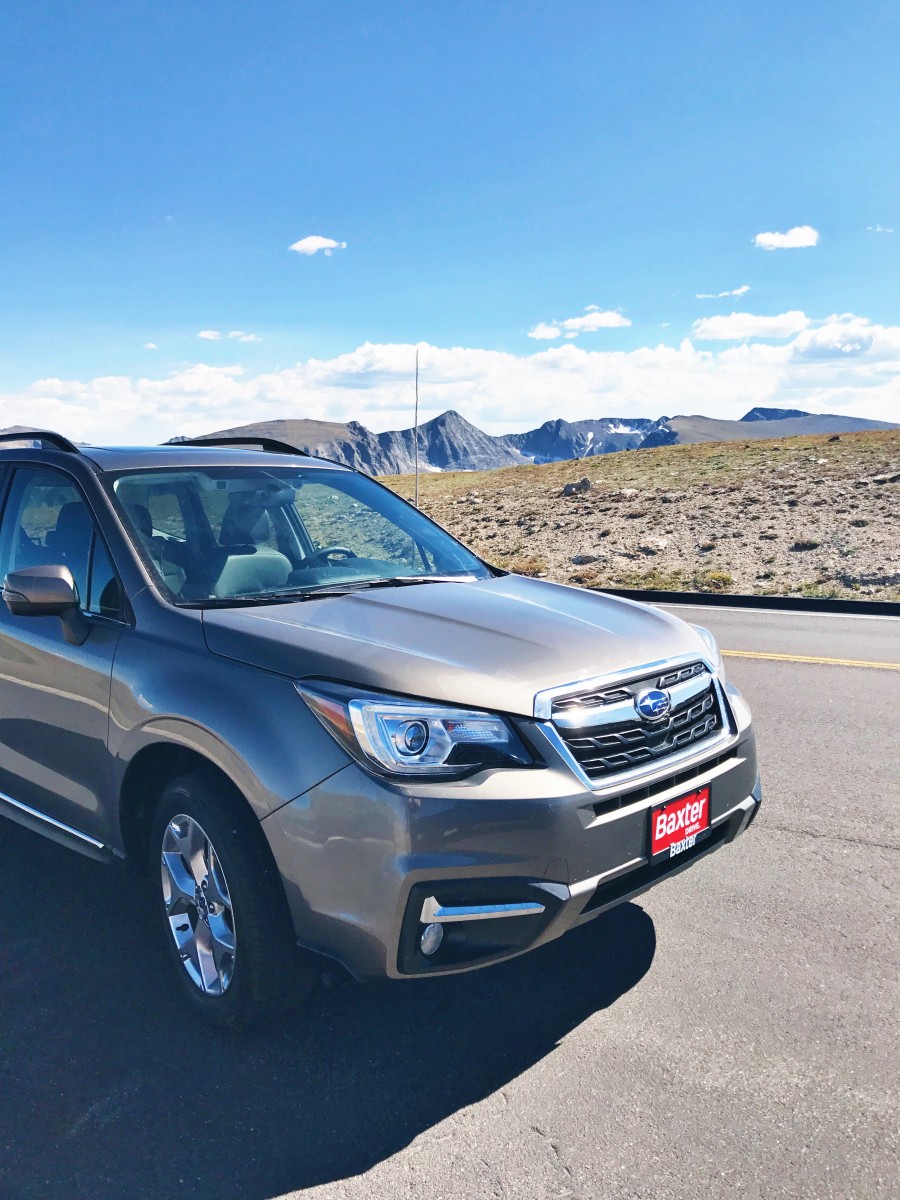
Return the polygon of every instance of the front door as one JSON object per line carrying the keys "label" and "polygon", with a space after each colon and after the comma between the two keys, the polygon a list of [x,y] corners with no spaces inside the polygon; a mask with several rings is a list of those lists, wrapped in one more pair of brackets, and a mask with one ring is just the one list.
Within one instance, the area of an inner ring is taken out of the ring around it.
{"label": "front door", "polygon": [[107,745],[112,664],[122,627],[122,591],[91,512],[76,482],[62,472],[36,467],[15,470],[0,526],[0,579],[13,570],[41,564],[66,565],[72,571],[91,630],[82,646],[67,643],[59,617],[52,616],[13,616],[0,601],[0,790],[5,797],[103,842],[109,838],[115,820],[108,790],[109,770]]}

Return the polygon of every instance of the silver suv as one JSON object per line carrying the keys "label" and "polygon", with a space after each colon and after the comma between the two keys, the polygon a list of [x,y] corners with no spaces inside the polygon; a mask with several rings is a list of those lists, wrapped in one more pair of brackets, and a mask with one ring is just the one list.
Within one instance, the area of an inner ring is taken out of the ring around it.
{"label": "silver suv", "polygon": [[137,449],[77,447],[59,435],[37,430],[0,436],[0,579],[0,813],[96,859],[134,858],[145,865],[174,980],[194,1008],[214,1023],[236,1027],[279,1013],[308,987],[324,954],[359,978],[405,978],[465,971],[525,953],[642,891],[734,839],[754,818],[761,796],[750,715],[708,633],[653,608],[589,591],[511,575],[487,565],[428,518],[369,477],[270,441],[226,445],[228,439]]}

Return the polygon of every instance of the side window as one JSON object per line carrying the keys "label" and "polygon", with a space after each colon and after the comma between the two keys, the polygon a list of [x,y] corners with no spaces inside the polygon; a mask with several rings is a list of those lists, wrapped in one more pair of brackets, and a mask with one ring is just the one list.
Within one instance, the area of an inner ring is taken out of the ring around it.
{"label": "side window", "polygon": [[[122,605],[118,596],[113,614],[109,586],[114,573],[102,541],[96,537],[93,518],[77,487],[63,475],[37,469],[20,469],[15,472],[0,531],[0,577],[5,577],[9,572],[39,565],[66,565],[72,573],[82,605],[92,611],[116,616]],[[92,548],[95,567],[92,573]]]}

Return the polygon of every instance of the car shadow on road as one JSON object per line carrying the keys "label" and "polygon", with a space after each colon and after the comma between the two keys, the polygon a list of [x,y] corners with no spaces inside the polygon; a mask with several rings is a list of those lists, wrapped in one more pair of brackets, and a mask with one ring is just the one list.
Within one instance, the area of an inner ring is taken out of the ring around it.
{"label": "car shadow on road", "polygon": [[[616,1001],[645,975],[655,954],[653,921],[635,904],[621,907],[531,955],[485,971],[455,978],[320,988],[305,1008],[278,1028],[247,1036],[208,1031],[184,1011],[160,972],[163,960],[155,943],[148,944],[147,919],[133,880],[124,867],[102,868],[5,821],[0,821],[0,1196],[24,1200],[32,1197],[155,1198],[207,1195],[223,1200],[260,1200],[358,1174],[394,1154],[448,1116],[499,1091],[544,1057],[574,1028]],[[603,1054],[604,1027],[597,1026],[596,1053]]]}

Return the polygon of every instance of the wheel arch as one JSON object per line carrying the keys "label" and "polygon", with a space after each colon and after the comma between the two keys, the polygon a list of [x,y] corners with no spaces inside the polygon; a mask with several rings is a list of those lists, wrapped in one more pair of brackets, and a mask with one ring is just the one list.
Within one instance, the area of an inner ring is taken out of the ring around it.
{"label": "wheel arch", "polygon": [[191,748],[169,742],[161,741],[142,746],[130,761],[123,777],[119,794],[119,813],[122,847],[126,857],[140,863],[144,860],[149,830],[155,806],[168,784],[178,777],[199,770],[211,772],[220,778],[225,789],[252,814],[252,808],[235,783],[212,759]]}

